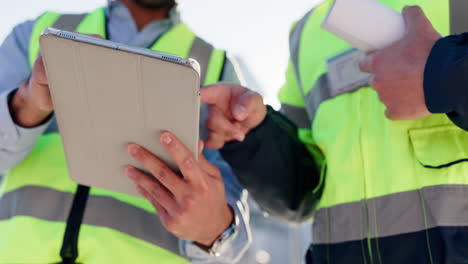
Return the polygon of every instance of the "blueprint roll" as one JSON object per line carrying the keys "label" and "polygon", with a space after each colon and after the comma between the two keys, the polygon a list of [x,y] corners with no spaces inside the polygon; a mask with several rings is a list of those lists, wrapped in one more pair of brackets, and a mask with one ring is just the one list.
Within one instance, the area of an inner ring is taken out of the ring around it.
{"label": "blueprint roll", "polygon": [[383,48],[396,41],[402,38],[405,32],[405,23],[402,15],[396,11],[376,0],[335,0],[335,1],[322,25],[322,28],[332,33],[351,44],[355,47],[363,51],[368,52]]}

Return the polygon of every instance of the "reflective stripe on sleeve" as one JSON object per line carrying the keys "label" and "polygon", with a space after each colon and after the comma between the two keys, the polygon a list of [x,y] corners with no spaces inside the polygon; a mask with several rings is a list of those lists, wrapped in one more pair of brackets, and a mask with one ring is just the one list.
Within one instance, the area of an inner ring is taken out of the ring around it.
{"label": "reflective stripe on sleeve", "polygon": [[311,123],[306,110],[304,107],[300,107],[294,106],[287,104],[282,104],[281,107],[281,113],[283,114],[295,124],[298,128],[309,129],[310,129],[311,125]]}

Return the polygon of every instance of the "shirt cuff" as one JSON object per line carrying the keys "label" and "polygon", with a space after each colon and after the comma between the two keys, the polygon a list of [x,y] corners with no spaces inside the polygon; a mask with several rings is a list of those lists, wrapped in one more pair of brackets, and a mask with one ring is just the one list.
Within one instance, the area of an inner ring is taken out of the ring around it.
{"label": "shirt cuff", "polygon": [[15,89],[0,94],[0,148],[4,148],[9,149],[13,151],[17,150],[18,151],[28,148],[35,144],[39,136],[41,136],[51,122],[51,119],[44,123],[36,127],[30,128],[25,128],[15,124],[11,116],[8,102],[10,97],[17,90]]}
{"label": "shirt cuff", "polygon": [[212,256],[206,251],[197,246],[194,242],[190,241],[180,240],[180,246],[182,255],[187,256],[193,264],[228,264],[237,263],[251,244],[251,236],[250,229],[248,225],[249,222],[248,207],[247,203],[240,200],[232,201],[228,201],[229,204],[233,209],[239,221],[235,231],[220,247],[218,252],[220,256]]}

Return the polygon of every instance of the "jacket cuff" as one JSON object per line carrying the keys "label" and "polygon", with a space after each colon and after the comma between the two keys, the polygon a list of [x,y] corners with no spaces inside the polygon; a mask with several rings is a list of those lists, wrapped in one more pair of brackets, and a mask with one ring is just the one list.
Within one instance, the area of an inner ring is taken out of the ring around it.
{"label": "jacket cuff", "polygon": [[468,35],[462,35],[458,36],[449,36],[438,40],[432,49],[426,63],[424,74],[424,82],[423,82],[426,106],[431,113],[450,113],[456,110],[456,100],[457,94],[455,93],[456,89],[459,84],[453,74],[457,67],[458,61],[461,58],[466,55],[465,48],[459,45],[467,41],[465,40]]}
{"label": "jacket cuff", "polygon": [[14,122],[11,116],[9,106],[9,100],[12,95],[17,91],[14,89],[0,94],[0,148],[5,148],[20,151],[31,146],[35,144],[39,136],[45,131],[49,124],[51,119],[44,123],[36,127],[30,128],[25,128],[18,125]]}
{"label": "jacket cuff", "polygon": [[271,128],[273,122],[270,116],[270,112],[274,112],[275,111],[271,106],[267,106],[267,113],[265,119],[255,128],[250,131],[242,142],[236,141],[226,143],[220,151],[223,156],[228,155],[235,153],[239,151],[243,153],[246,152],[256,152],[259,146],[259,139],[261,139],[265,129],[267,130]]}

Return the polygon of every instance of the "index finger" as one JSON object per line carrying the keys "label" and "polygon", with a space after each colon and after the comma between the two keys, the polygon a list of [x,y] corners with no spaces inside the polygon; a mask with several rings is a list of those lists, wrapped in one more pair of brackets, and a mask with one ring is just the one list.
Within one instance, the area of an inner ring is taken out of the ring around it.
{"label": "index finger", "polygon": [[146,169],[165,187],[172,193],[175,194],[181,193],[184,185],[184,181],[177,175],[162,161],[153,154],[144,148],[138,145],[134,144],[128,144],[127,149],[128,153],[134,158],[143,164]]}
{"label": "index finger", "polygon": [[36,60],[33,67],[33,76],[36,83],[43,85],[48,85],[48,81],[47,78],[44,64],[42,55],[41,57],[40,55]]}
{"label": "index finger", "polygon": [[220,84],[213,84],[215,85],[211,85],[203,87],[200,91],[201,103],[204,103],[214,105],[219,102],[220,99],[226,92],[222,85]]}
{"label": "index finger", "polygon": [[198,176],[202,172],[193,154],[173,135],[169,132],[163,132],[160,137],[161,144],[163,145],[177,164],[179,168],[185,179],[189,181],[196,180]]}

